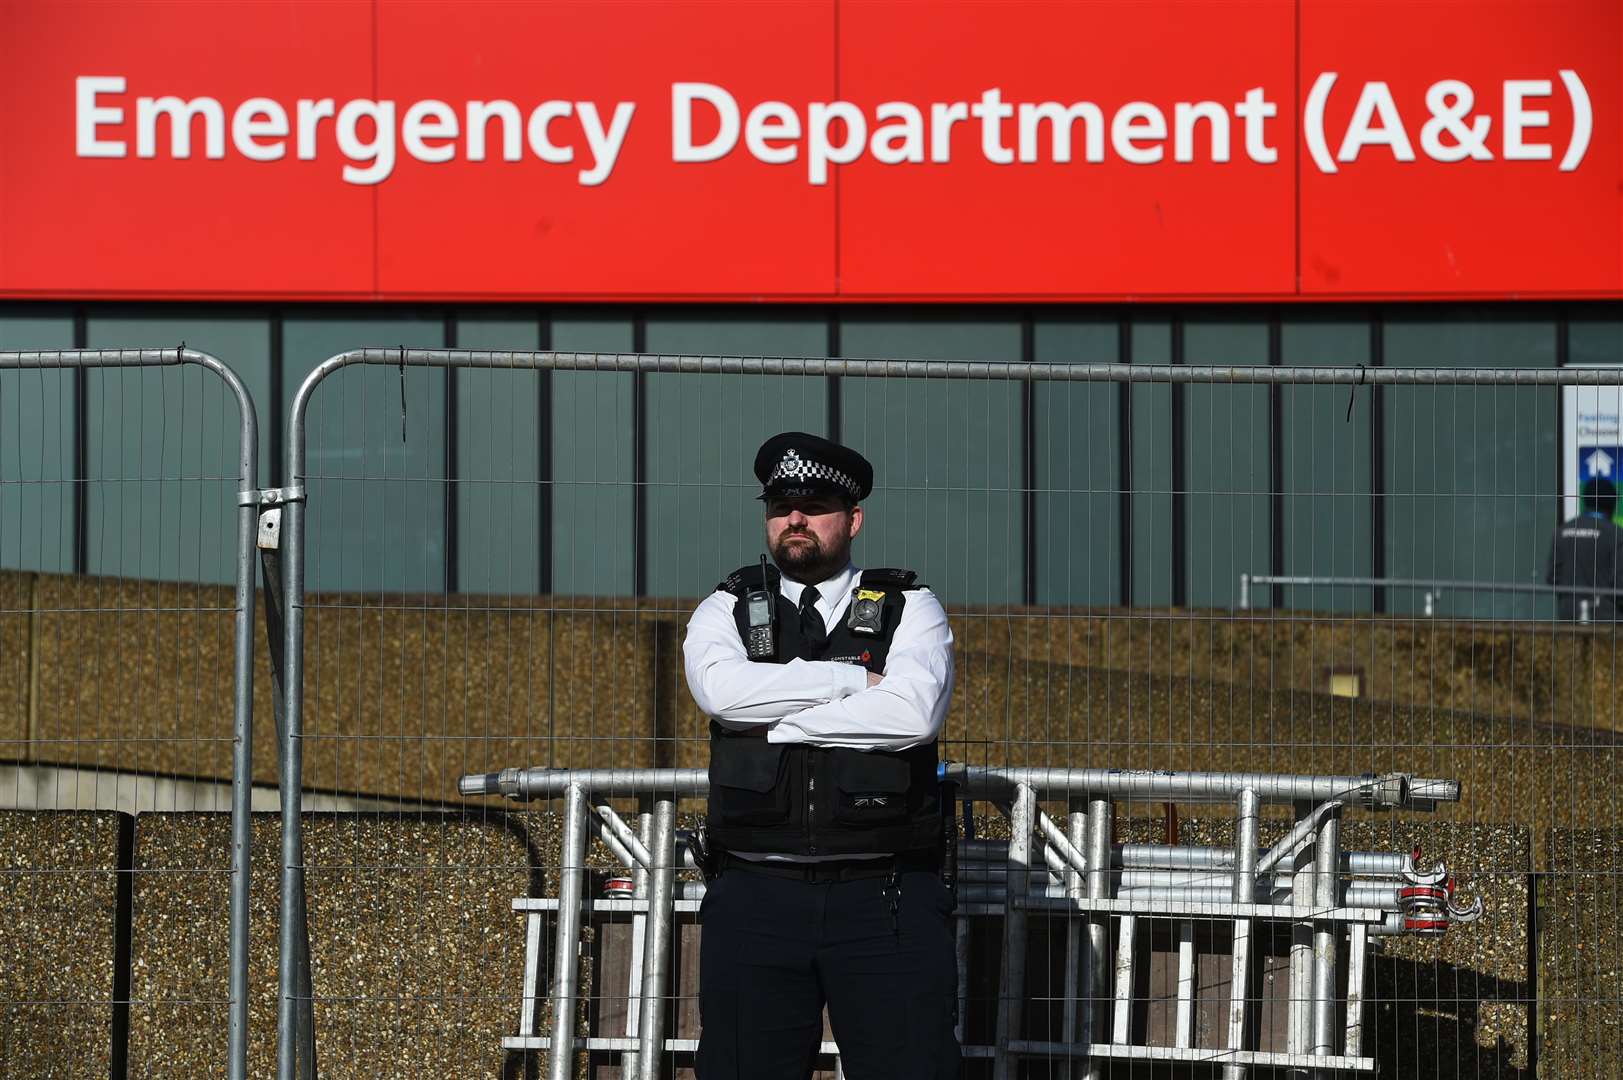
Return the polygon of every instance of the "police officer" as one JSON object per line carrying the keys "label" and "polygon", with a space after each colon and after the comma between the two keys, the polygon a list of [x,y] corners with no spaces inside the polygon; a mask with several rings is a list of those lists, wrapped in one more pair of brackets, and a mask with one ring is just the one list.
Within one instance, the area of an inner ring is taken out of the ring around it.
{"label": "police officer", "polygon": [[908,570],[858,570],[849,560],[872,484],[872,466],[856,451],[806,433],[788,432],[766,440],[755,460],[772,563],[742,567],[699,605],[689,624],[684,649],[686,678],[698,706],[712,718],[707,890],[703,904],[700,974],[701,1035],[696,1064],[699,1080],[795,1080],[810,1076],[821,1039],[825,1004],[846,1075],[855,1080],[941,1080],[958,1075],[959,1049],[953,1032],[956,985],[950,894],[940,878],[942,827],[936,745],[953,683],[952,636],[941,604]]}
{"label": "police officer", "polygon": [[[1600,477],[1585,481],[1580,491],[1581,514],[1559,527],[1552,542],[1546,578],[1549,584],[1613,590],[1619,588],[1619,570],[1623,565],[1623,530],[1613,521],[1618,501],[1617,487],[1608,479]],[[1617,621],[1618,597],[1609,593],[1597,593],[1591,597],[1573,593],[1557,594],[1558,615],[1563,619],[1577,619],[1579,601],[1588,600],[1591,619],[1598,622]]]}

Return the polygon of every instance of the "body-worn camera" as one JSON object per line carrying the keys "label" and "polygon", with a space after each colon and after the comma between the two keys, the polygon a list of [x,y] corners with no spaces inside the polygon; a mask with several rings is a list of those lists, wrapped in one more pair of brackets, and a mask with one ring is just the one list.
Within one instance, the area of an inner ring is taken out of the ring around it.
{"label": "body-worn camera", "polygon": [[876,590],[866,589],[859,586],[853,592],[847,618],[847,626],[853,633],[875,636],[882,634],[885,592]]}

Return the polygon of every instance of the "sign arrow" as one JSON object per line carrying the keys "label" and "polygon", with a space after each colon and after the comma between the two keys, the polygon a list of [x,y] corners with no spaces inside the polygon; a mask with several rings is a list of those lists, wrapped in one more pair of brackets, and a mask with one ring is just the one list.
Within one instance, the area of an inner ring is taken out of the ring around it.
{"label": "sign arrow", "polygon": [[1585,462],[1591,477],[1611,476],[1614,462],[1611,456],[1598,447],[1586,458]]}

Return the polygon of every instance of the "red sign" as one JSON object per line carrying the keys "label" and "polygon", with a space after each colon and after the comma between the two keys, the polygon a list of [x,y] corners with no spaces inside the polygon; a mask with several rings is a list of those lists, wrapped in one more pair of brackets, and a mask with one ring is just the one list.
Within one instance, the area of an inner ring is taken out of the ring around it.
{"label": "red sign", "polygon": [[460,4],[427,0],[107,4],[52,0],[0,0],[0,296],[66,298],[557,300],[1279,300],[1623,296],[1623,11],[1614,0],[1398,4],[1377,0],[934,4],[873,2]]}

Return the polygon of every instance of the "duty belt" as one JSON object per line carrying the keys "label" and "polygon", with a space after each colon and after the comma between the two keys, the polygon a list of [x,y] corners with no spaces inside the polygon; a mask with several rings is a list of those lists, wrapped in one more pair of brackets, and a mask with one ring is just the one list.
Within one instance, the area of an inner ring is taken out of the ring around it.
{"label": "duty belt", "polygon": [[936,859],[922,855],[910,854],[864,859],[849,859],[809,862],[784,860],[760,861],[743,858],[733,853],[724,853],[719,864],[724,872],[733,869],[806,882],[833,882],[888,877],[894,874],[919,871],[935,872],[938,868]]}

